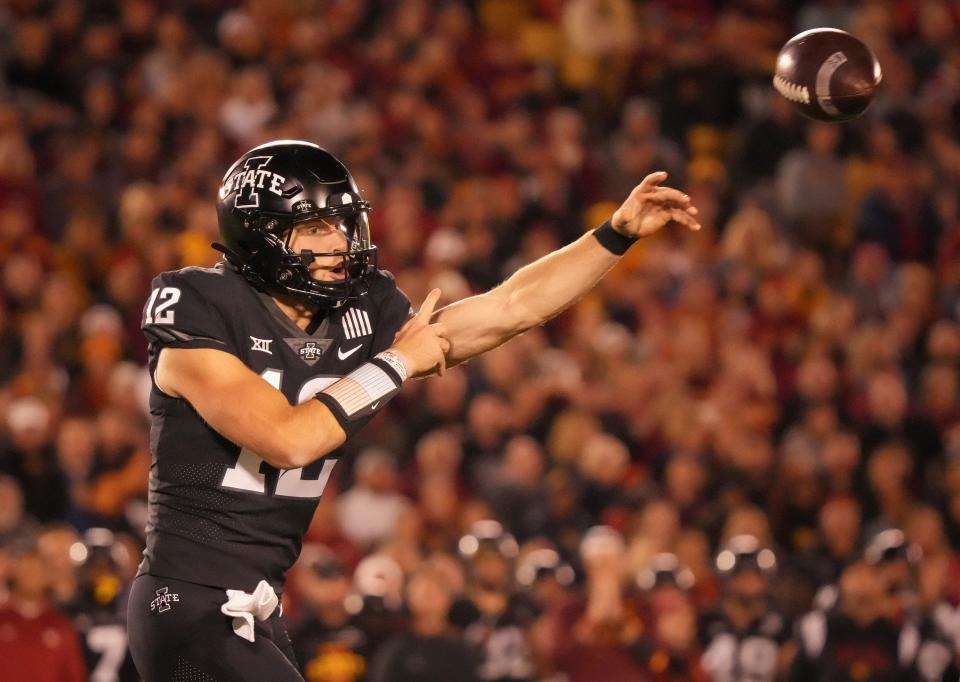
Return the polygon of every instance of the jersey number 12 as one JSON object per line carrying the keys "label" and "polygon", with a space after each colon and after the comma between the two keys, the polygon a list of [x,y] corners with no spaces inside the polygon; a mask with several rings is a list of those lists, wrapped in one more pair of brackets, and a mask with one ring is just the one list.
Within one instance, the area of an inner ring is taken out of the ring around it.
{"label": "jersey number 12", "polygon": [[173,325],[175,312],[171,308],[180,300],[181,294],[181,290],[176,287],[164,287],[153,290],[145,309],[145,314],[144,325],[157,324]]}
{"label": "jersey number 12", "polygon": [[[253,451],[245,447],[240,450],[236,464],[226,470],[221,485],[225,487],[262,494],[266,493],[266,475],[260,471],[265,462]],[[300,498],[317,498],[321,496],[336,463],[337,459],[325,459],[319,477],[314,480],[302,478],[303,468],[281,470],[274,494],[278,496]],[[338,379],[340,377],[314,377],[304,383],[299,393],[298,403],[302,403]],[[260,376],[279,391],[282,379],[282,370],[267,369]]]}

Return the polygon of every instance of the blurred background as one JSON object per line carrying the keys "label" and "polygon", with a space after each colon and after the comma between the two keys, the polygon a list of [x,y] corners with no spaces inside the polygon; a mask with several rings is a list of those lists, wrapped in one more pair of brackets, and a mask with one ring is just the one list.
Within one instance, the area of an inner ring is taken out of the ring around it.
{"label": "blurred background", "polygon": [[[301,138],[327,147],[350,167],[369,201],[380,260],[415,303],[434,285],[451,301],[479,291],[605,220],[647,172],[660,168],[699,205],[702,232],[668,230],[635,246],[598,288],[560,318],[439,379],[413,383],[354,443],[324,494],[300,561],[289,577],[284,609],[305,679],[313,682],[404,680],[955,680],[960,626],[960,143],[960,3],[943,1],[609,0],[5,0],[0,7],[0,665],[3,680],[137,680],[125,648],[124,599],[142,548],[149,463],[145,340],[138,328],[150,280],[159,271],[216,262],[215,195],[224,170],[241,152],[272,138]],[[818,125],[799,118],[770,85],[775,52],[794,33],[819,25],[848,29],[875,49],[885,74],[880,94],[864,118],[842,125]]]}

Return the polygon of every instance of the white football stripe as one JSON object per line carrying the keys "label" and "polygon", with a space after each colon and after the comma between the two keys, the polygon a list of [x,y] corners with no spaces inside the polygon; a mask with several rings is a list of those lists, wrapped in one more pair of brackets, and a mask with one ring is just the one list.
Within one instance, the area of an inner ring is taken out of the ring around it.
{"label": "white football stripe", "polygon": [[844,53],[840,51],[834,53],[823,62],[816,75],[815,90],[818,100],[820,106],[823,111],[834,116],[839,115],[839,111],[834,105],[831,99],[830,83],[833,76],[839,67],[848,61]]}
{"label": "white football stripe", "polygon": [[361,312],[365,326],[367,334],[372,334],[372,328],[369,317],[366,311],[362,310]]}

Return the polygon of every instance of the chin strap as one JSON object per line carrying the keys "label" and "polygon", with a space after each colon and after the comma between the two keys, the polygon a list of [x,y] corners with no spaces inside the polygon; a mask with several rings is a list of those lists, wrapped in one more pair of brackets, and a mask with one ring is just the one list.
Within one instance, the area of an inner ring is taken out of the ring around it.
{"label": "chin strap", "polygon": [[250,270],[249,266],[245,263],[243,258],[238,254],[225,245],[214,241],[210,246],[215,250],[221,252],[224,256],[226,260],[238,270],[244,273],[248,272]]}
{"label": "chin strap", "polygon": [[[289,275],[278,283],[268,282],[252,263],[222,243],[214,242],[212,248],[222,253],[227,261],[241,275],[256,288],[263,291],[269,291],[280,288],[286,295],[307,297],[312,303],[327,307],[337,308],[347,300],[362,297],[368,293],[369,285],[363,279],[353,284],[352,289],[340,301],[325,300],[315,292],[298,287],[295,282],[289,281],[294,273],[291,267],[294,263],[280,264],[280,267],[287,267]],[[303,250],[297,254],[289,252],[292,261],[299,265],[306,267],[319,255],[310,250]],[[376,265],[376,248],[373,246],[366,268],[368,272],[374,272]],[[355,266],[348,266],[348,277],[359,277],[359,273],[355,271]]]}
{"label": "chin strap", "polygon": [[265,289],[267,284],[259,274],[248,264],[244,260],[240,255],[226,246],[220,243],[215,242],[210,245],[215,250],[224,254],[225,259],[244,277],[257,288]]}

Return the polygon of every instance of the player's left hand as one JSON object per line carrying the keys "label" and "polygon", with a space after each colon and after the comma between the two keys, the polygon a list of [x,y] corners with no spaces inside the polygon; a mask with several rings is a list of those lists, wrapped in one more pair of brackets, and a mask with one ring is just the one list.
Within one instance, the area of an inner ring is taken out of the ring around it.
{"label": "player's left hand", "polygon": [[699,211],[692,204],[688,195],[674,188],[659,186],[669,175],[663,171],[648,174],[614,213],[611,220],[612,228],[625,236],[638,238],[653,234],[672,221],[681,224],[694,231],[698,230],[702,227],[695,217]]}

